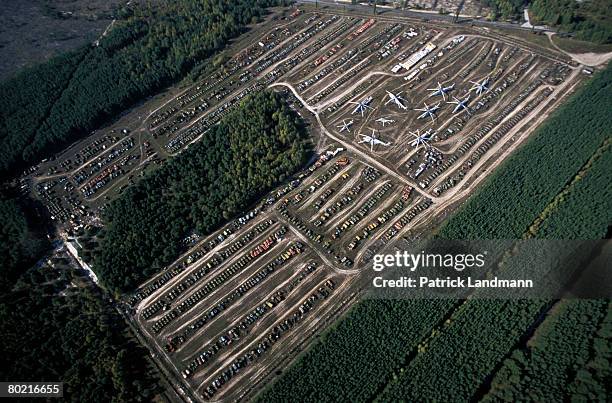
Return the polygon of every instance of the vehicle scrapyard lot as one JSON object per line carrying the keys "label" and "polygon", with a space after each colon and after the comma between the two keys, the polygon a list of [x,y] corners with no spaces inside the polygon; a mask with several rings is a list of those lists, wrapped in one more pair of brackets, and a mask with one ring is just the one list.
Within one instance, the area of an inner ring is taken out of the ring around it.
{"label": "vehicle scrapyard lot", "polygon": [[396,242],[464,199],[490,170],[518,145],[581,79],[580,67],[573,66],[562,55],[503,38],[483,29],[404,20],[400,21],[309,12],[286,12],[284,16],[259,25],[232,45],[233,56],[220,69],[191,86],[174,91],[127,114],[109,128],[99,130],[50,161],[39,164],[23,177],[22,190],[33,192],[60,224],[72,229],[96,222],[101,208],[152,167],[177,154],[199,139],[247,94],[270,87],[285,94],[288,103],[304,118],[317,140],[317,157],[288,183],[262,199],[256,206],[211,235],[186,239],[188,251],[122,300],[156,354],[192,398],[207,400],[249,398],[295,356],[322,329],[356,300],[361,290],[356,279],[375,253],[392,249]]}

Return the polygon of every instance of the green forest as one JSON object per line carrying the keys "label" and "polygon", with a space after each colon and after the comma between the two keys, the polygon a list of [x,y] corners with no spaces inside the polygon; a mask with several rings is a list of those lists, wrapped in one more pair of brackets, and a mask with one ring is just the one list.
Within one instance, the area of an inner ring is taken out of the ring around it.
{"label": "green forest", "polygon": [[279,95],[271,92],[260,92],[246,98],[198,141],[181,154],[150,174],[109,205],[103,216],[105,226],[100,235],[99,248],[95,251],[94,266],[106,286],[113,290],[128,291],[178,256],[182,239],[194,231],[201,235],[209,233],[253,203],[268,190],[281,183],[306,162],[309,147],[305,133],[295,113],[289,109]]}
{"label": "green forest", "polygon": [[[503,239],[510,234],[521,234],[531,222],[579,171],[582,167],[610,135],[610,123],[612,107],[612,66],[608,66],[605,70],[592,79],[566,102],[559,107],[543,125],[539,127],[528,142],[520,148],[520,152],[511,155],[504,165],[504,169],[496,170],[482,187],[478,194],[470,198],[441,231],[444,237],[453,239],[478,238],[485,235],[493,239]],[[574,213],[586,217],[598,217],[587,210],[580,208]],[[562,228],[564,234],[573,231],[572,227]],[[601,192],[602,202],[609,203]]]}
{"label": "green forest", "polygon": [[[612,335],[609,330],[609,304],[589,301],[573,301],[571,309],[580,313],[551,310],[554,300],[424,300],[361,301],[293,363],[277,381],[262,392],[257,400],[262,402],[296,400],[337,401],[419,401],[425,396],[436,401],[525,400],[535,385],[543,385],[541,396],[561,396],[563,400],[600,397],[611,375],[610,367]],[[542,222],[533,236],[544,239],[596,239],[606,236],[612,217],[611,194],[606,183],[610,183],[610,149],[604,145],[609,138],[612,80],[612,66],[590,81],[534,133],[531,139],[497,169],[469,201],[443,225],[437,236],[453,239],[510,239],[523,237],[543,210],[550,212],[550,206],[560,192],[567,191]],[[544,322],[536,344],[527,346],[523,337],[549,310],[551,319]],[[565,339],[575,358],[557,360],[556,341]],[[573,326],[559,326],[552,332],[550,322],[568,319],[583,339],[576,340]],[[594,155],[598,156],[585,172],[580,171]]]}
{"label": "green forest", "polygon": [[87,288],[74,288],[68,266],[59,264],[57,268],[46,267],[34,269],[25,273],[14,290],[0,296],[0,335],[2,342],[0,349],[0,380],[5,381],[31,381],[64,382],[64,399],[73,402],[149,401],[160,392],[154,370],[146,360],[146,352],[134,339],[127,336],[125,323],[118,313],[102,300],[102,296]]}
{"label": "green forest", "polygon": [[3,196],[0,202],[0,219],[2,223],[0,231],[0,334],[0,381],[64,381],[64,399],[75,402],[90,401],[149,401],[160,392],[155,373],[146,360],[146,352],[129,336],[123,319],[103,300],[103,296],[86,286],[74,272],[65,258],[50,258],[44,254],[51,247],[28,217],[31,213],[26,214],[20,200]]}
{"label": "green forest", "polygon": [[490,17],[497,19],[499,18],[504,19],[510,19],[515,20],[520,19],[522,15],[523,9],[530,0],[482,0],[480,1],[483,5],[491,8],[491,13]]}
{"label": "green forest", "polygon": [[555,308],[556,312],[545,320],[528,346],[515,349],[504,362],[492,381],[491,390],[482,398],[485,402],[508,401],[516,401],[529,394],[532,399],[538,401],[567,401],[568,394],[576,401],[605,401],[609,394],[609,380],[612,375],[610,364],[612,353],[610,346],[612,331],[612,307],[609,300],[561,300]]}
{"label": "green forest", "polygon": [[523,8],[528,7],[532,23],[539,25],[547,25],[558,29],[563,32],[573,33],[577,39],[588,41],[600,44],[607,44],[612,43],[612,0],[592,0],[586,1],[564,0],[481,0],[482,4],[491,8],[490,17],[494,19],[515,20],[521,20],[523,15]]}
{"label": "green forest", "polygon": [[0,227],[0,293],[7,292],[22,273],[23,268],[34,263],[48,244],[40,238],[39,234],[31,229],[23,209],[16,199],[0,196],[0,221],[2,224]]}
{"label": "green forest", "polygon": [[612,43],[612,0],[591,0],[587,1],[563,0],[533,0],[530,6],[530,12],[536,22],[560,28],[563,31],[575,33],[577,39],[589,41],[601,44],[607,44]]}
{"label": "green forest", "polygon": [[229,2],[220,0],[181,0],[175,1],[166,0],[122,9],[121,18],[100,42],[54,58],[43,64],[27,69],[0,85],[0,175],[5,176],[28,164],[34,163],[62,148],[69,142],[80,138],[126,109],[162,88],[177,82],[195,67],[207,62],[213,53],[223,48],[229,40],[244,31],[246,25],[259,19],[265,12],[265,7],[277,4],[279,0],[238,0]]}

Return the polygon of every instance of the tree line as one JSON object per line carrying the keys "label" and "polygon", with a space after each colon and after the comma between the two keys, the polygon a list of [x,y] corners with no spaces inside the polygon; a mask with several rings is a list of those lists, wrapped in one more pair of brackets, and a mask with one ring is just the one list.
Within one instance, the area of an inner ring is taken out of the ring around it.
{"label": "tree line", "polygon": [[499,19],[499,18],[507,20],[510,19],[514,20],[516,19],[520,19],[524,6],[528,4],[529,0],[481,0],[480,2],[491,9],[490,17],[494,19]]}
{"label": "tree line", "polygon": [[558,28],[563,31],[574,33],[577,39],[603,44],[612,43],[612,8],[609,0],[594,0],[586,1],[564,0],[481,0],[481,3],[491,9],[489,17],[493,19],[521,20],[524,7],[529,7],[530,16],[533,24],[542,24]]}
{"label": "tree line", "polygon": [[564,31],[575,33],[577,39],[589,41],[602,44],[607,44],[612,43],[612,3],[608,0],[592,0],[588,1],[560,0],[533,0],[530,6],[530,11],[537,21],[552,26],[558,27]]}
{"label": "tree line", "polygon": [[15,381],[64,382],[64,400],[76,402],[151,401],[160,391],[155,370],[146,359],[147,353],[134,339],[126,336],[126,324],[116,311],[103,300],[101,295],[90,288],[74,285],[78,280],[69,275],[69,267],[60,265],[56,268],[47,267],[31,269],[24,272],[15,289],[0,296],[0,335],[2,342],[0,349],[0,380],[5,381]]}
{"label": "tree line", "polygon": [[14,283],[21,274],[24,268],[34,263],[44,249],[48,246],[46,241],[40,237],[39,233],[30,226],[23,208],[17,199],[0,196],[0,221],[2,224],[0,227],[0,293],[8,292],[12,287]]}
{"label": "tree line", "polygon": [[199,140],[182,153],[151,173],[108,206],[103,215],[104,227],[99,236],[99,247],[94,253],[94,268],[106,286],[113,290],[125,291],[133,288],[177,257],[181,249],[181,239],[195,231],[201,235],[206,235],[253,203],[267,191],[285,180],[305,163],[308,151],[305,132],[301,127],[297,115],[291,111],[279,95],[271,92],[259,92],[244,99],[239,106],[223,118],[219,124],[214,126]]}
{"label": "tree line", "polygon": [[160,391],[155,370],[145,358],[148,353],[129,336],[123,320],[94,288],[89,288],[75,272],[66,258],[44,257],[50,246],[33,223],[20,200],[4,195],[0,200],[0,313],[0,381],[43,381],[64,383],[64,399],[68,401],[151,401]]}

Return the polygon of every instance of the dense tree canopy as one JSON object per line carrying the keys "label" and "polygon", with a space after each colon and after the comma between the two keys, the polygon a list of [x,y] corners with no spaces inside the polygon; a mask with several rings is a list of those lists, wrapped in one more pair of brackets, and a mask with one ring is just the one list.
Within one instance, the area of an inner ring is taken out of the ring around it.
{"label": "dense tree canopy", "polygon": [[181,239],[194,230],[201,234],[207,234],[253,202],[266,191],[284,180],[305,162],[306,152],[303,131],[296,120],[297,115],[288,108],[278,95],[270,92],[261,92],[247,98],[208,132],[195,144],[144,179],[111,204],[104,214],[105,228],[101,235],[101,244],[95,260],[95,269],[107,286],[114,289],[126,290],[135,286],[162,266],[176,258],[180,250]]}
{"label": "dense tree canopy", "polygon": [[481,3],[491,8],[492,16],[493,18],[514,19],[520,19],[523,8],[530,0],[481,0]]}
{"label": "dense tree canopy", "polygon": [[[48,244],[32,226],[17,199],[1,199],[0,204],[0,311],[0,381],[49,381],[64,382],[64,398],[69,401],[81,402],[86,401],[149,401],[160,391],[153,377],[154,369],[145,361],[146,351],[136,345],[134,340],[126,337],[126,326],[121,317],[104,300],[100,294],[82,285],[65,258],[54,258],[51,265],[46,263],[47,259],[41,259]],[[32,266],[38,259],[43,263]]]}
{"label": "dense tree canopy", "polygon": [[165,0],[132,6],[122,11],[122,18],[97,45],[93,45],[57,57],[43,64],[29,69],[0,85],[0,172],[5,174],[26,163],[31,163],[87,133],[134,103],[185,76],[192,68],[205,60],[243,30],[248,23],[262,15],[266,6],[278,3],[278,0],[238,0],[229,2],[221,0],[183,0],[173,1]]}
{"label": "dense tree canopy", "polygon": [[517,20],[521,19],[524,7],[529,7],[530,16],[533,23],[546,25],[559,28],[563,31],[575,33],[576,38],[601,44],[612,43],[612,0],[590,0],[586,1],[566,0],[481,0],[482,4],[491,8],[491,17],[495,19],[499,18]]}
{"label": "dense tree canopy", "polygon": [[0,299],[0,335],[2,342],[0,349],[0,381],[31,381],[64,382],[64,400],[78,402],[149,401],[160,390],[151,376],[153,370],[145,360],[146,351],[125,336],[125,324],[120,316],[98,296],[88,289],[71,289],[69,279],[62,273],[47,272],[43,275],[39,269],[25,275],[19,290],[3,295]]}
{"label": "dense tree canopy", "polygon": [[16,200],[0,198],[0,222],[2,223],[0,227],[0,292],[8,291],[23,269],[25,267],[36,259],[45,245],[45,241],[39,238],[29,227],[23,210]]}
{"label": "dense tree canopy", "polygon": [[[532,221],[563,188],[597,150],[605,139],[609,138],[612,106],[612,66],[608,66],[606,70],[596,76],[576,94],[559,108],[533,135],[518,153],[513,154],[488,180],[474,197],[470,198],[441,231],[443,236],[452,239],[478,239],[487,238],[502,239],[512,236],[519,236]],[[592,216],[589,211],[579,210],[584,217]]]}
{"label": "dense tree canopy", "polygon": [[592,0],[586,1],[564,0],[534,0],[530,6],[530,12],[535,19],[545,24],[560,27],[562,30],[575,33],[578,39],[586,40],[598,43],[612,43],[612,0]]}

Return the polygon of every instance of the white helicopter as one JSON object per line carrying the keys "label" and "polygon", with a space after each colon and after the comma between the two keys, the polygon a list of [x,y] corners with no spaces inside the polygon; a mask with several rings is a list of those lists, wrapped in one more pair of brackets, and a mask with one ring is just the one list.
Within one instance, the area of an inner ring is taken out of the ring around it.
{"label": "white helicopter", "polygon": [[488,87],[490,79],[487,75],[482,81],[478,82],[471,81],[469,82],[475,85],[469,90],[471,91],[475,90],[477,95],[480,95],[490,89]]}
{"label": "white helicopter", "polygon": [[388,146],[392,144],[389,142],[385,142],[377,138],[376,134],[374,129],[370,129],[372,130],[372,134],[371,135],[367,135],[359,134],[360,137],[362,137],[362,140],[358,142],[358,144],[365,143],[369,143],[370,145],[371,151],[372,153],[374,145],[377,145]]}
{"label": "white helicopter", "polygon": [[377,120],[375,121],[379,123],[384,127],[388,124],[394,123],[396,121],[394,120],[383,117],[376,119]]}
{"label": "white helicopter", "polygon": [[440,108],[440,102],[439,102],[435,105],[430,107],[425,103],[424,102],[425,108],[417,108],[414,110],[424,112],[418,116],[417,119],[421,119],[429,116],[432,120],[432,123],[437,115],[435,115],[436,111]]}
{"label": "white helicopter", "polygon": [[429,143],[431,140],[433,136],[432,130],[430,129],[423,133],[420,132],[420,129],[417,129],[415,132],[409,131],[409,135],[410,133],[414,138],[414,139],[410,144],[412,147],[417,148],[421,146],[428,147],[432,146]]}
{"label": "white helicopter", "polygon": [[372,98],[373,97],[369,96],[368,97],[359,102],[355,102],[353,101],[349,102],[349,103],[357,105],[350,114],[354,114],[358,112],[363,116],[365,112],[369,109],[374,110],[372,109],[375,109],[368,105],[372,102]]}
{"label": "white helicopter", "polygon": [[470,98],[470,97],[469,93],[465,98],[461,100],[455,97],[453,97],[454,101],[450,101],[446,103],[450,104],[454,104],[456,105],[452,112],[454,114],[462,110],[466,110],[468,114],[469,112],[467,105],[467,104]]}
{"label": "white helicopter", "polygon": [[399,93],[397,95],[387,90],[386,91],[389,98],[385,104],[386,105],[390,103],[390,102],[394,102],[400,109],[405,110],[407,109],[407,105],[406,107],[403,102],[408,102],[400,96]]}
{"label": "white helicopter", "polygon": [[353,123],[353,120],[348,120],[348,121],[343,119],[342,123],[343,124],[336,126],[339,130],[339,132],[343,132],[346,131],[350,132],[350,127]]}
{"label": "white helicopter", "polygon": [[443,97],[443,100],[446,100],[446,97],[447,93],[453,90],[455,86],[455,83],[449,86],[445,87],[440,84],[440,82],[436,83],[438,84],[437,88],[430,89],[426,89],[433,92],[429,96],[432,97],[439,95]]}

